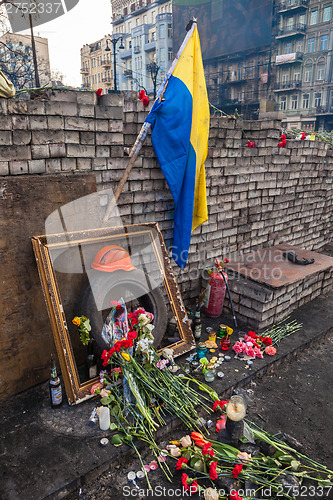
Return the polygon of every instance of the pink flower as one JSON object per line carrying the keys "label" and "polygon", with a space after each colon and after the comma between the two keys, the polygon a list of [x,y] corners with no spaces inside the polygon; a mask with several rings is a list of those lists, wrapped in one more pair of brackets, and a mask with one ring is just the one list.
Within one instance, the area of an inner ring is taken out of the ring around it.
{"label": "pink flower", "polygon": [[276,353],[276,348],[272,346],[269,346],[265,348],[265,353],[271,356],[275,355]]}
{"label": "pink flower", "polygon": [[111,392],[110,390],[102,389],[100,393],[100,396],[103,397],[107,397],[109,396]]}
{"label": "pink flower", "polygon": [[217,420],[216,425],[216,432],[218,432],[226,428],[226,418],[224,415],[220,417],[221,418]]}
{"label": "pink flower", "polygon": [[252,461],[252,459],[251,454],[249,454],[245,452],[239,452],[237,456],[237,458],[243,462]]}
{"label": "pink flower", "polygon": [[254,350],[255,355],[257,358],[261,358],[262,360],[263,356],[263,355],[260,349],[261,348],[255,347]]}
{"label": "pink flower", "polygon": [[233,349],[237,355],[243,351],[243,347],[242,344],[244,344],[240,341],[237,341],[233,347]]}
{"label": "pink flower", "polygon": [[95,393],[97,389],[101,389],[103,388],[103,384],[99,382],[95,384],[91,387],[90,392],[92,393],[90,394],[95,394]]}
{"label": "pink flower", "polygon": [[251,347],[247,347],[246,351],[245,352],[247,356],[251,357],[255,357],[255,353],[253,348]]}
{"label": "pink flower", "polygon": [[160,369],[160,370],[164,369],[167,365],[168,364],[168,360],[164,359],[162,360],[161,360],[156,363],[156,367]]}

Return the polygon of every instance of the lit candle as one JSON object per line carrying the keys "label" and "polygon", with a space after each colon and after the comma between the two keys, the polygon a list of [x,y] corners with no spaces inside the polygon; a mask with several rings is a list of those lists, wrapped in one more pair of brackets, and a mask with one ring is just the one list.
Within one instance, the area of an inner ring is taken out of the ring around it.
{"label": "lit candle", "polygon": [[99,417],[99,421],[100,429],[103,430],[108,430],[110,427],[110,411],[108,407],[102,407],[100,411]]}
{"label": "lit candle", "polygon": [[232,396],[227,406],[226,407],[226,411],[227,417],[231,420],[236,422],[240,421],[244,418],[246,414],[246,410],[245,403],[242,397],[238,396]]}

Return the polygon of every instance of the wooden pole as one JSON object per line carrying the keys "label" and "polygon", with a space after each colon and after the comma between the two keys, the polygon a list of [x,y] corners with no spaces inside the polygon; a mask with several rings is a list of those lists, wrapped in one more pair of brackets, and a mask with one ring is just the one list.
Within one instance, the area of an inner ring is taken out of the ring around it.
{"label": "wooden pole", "polygon": [[[148,134],[151,124],[145,121],[136,140],[134,145],[131,150],[130,155],[130,160],[122,177],[118,185],[113,198],[110,202],[103,218],[103,222],[106,222],[109,218],[114,208],[132,169],[144,142]],[[196,19],[193,19],[193,23],[182,44],[166,75],[164,80],[159,89],[155,103],[158,99],[160,103],[168,83],[168,81],[193,31],[196,25]]]}

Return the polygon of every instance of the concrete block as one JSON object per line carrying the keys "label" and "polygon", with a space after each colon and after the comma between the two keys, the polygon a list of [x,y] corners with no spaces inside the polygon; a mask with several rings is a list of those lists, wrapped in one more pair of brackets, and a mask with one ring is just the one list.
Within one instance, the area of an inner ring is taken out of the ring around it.
{"label": "concrete block", "polygon": [[58,157],[62,158],[66,156],[66,147],[64,143],[59,143],[61,144],[50,144],[49,147],[50,153],[50,157],[55,158],[53,157]]}
{"label": "concrete block", "polygon": [[[29,120],[30,124],[29,128],[32,130],[43,130],[43,131],[47,130],[48,126],[48,120],[50,119],[45,116],[30,116]],[[62,127],[57,126],[56,129],[60,128]]]}
{"label": "concrete block", "polygon": [[0,176],[5,176],[9,175],[9,162],[0,161]]}
{"label": "concrete block", "polygon": [[64,171],[75,171],[77,167],[75,158],[68,158],[64,157],[66,158],[61,158],[61,170]]}
{"label": "concrete block", "polygon": [[[12,130],[12,120],[10,116],[0,114],[0,134],[2,130]],[[1,103],[1,98],[0,101]]]}
{"label": "concrete block", "polygon": [[95,155],[95,148],[94,146],[82,145],[74,145],[70,144],[68,145],[67,146],[67,155],[68,157],[87,158],[93,158]]}
{"label": "concrete block", "polygon": [[108,132],[109,130],[109,121],[105,119],[106,120],[95,120],[95,130],[98,132]]}
{"label": "concrete block", "polygon": [[16,146],[12,145],[14,146],[0,146],[0,161],[9,161],[26,160],[31,159],[31,151],[29,147],[27,146]]}
{"label": "concrete block", "polygon": [[93,132],[81,132],[79,133],[80,137],[80,142],[81,144],[94,145],[95,143],[95,133]]}
{"label": "concrete block", "polygon": [[110,156],[110,146],[96,146],[96,157],[100,158],[101,157],[109,158]]}
{"label": "concrete block", "polygon": [[107,133],[99,132],[101,133],[96,133],[96,145],[119,145],[124,143],[124,136],[120,133]]}
{"label": "concrete block", "polygon": [[98,105],[105,106],[114,107],[114,106],[123,108],[124,106],[124,95],[120,93],[114,93],[116,92],[112,93],[104,94],[102,96],[98,98]]}
{"label": "concrete block", "polygon": [[93,120],[87,118],[77,117],[65,117],[65,130],[69,130],[90,131],[94,131],[94,129],[95,125]]}
{"label": "concrete block", "polygon": [[29,173],[32,174],[41,174],[46,172],[46,164],[45,160],[41,159],[37,160],[30,160],[28,161],[29,165]]}
{"label": "concrete block", "polygon": [[8,99],[2,98],[0,96],[0,114],[7,114],[7,112],[8,106],[7,108],[8,103]]}
{"label": "concrete block", "polygon": [[13,144],[12,133],[11,131],[0,131],[0,145],[11,145]]}
{"label": "concrete block", "polygon": [[78,104],[78,115],[81,117],[87,117],[94,118],[95,114],[95,106],[93,105],[80,104],[79,106]]}
{"label": "concrete block", "polygon": [[27,102],[27,113],[30,115],[44,115],[46,111],[46,107],[45,102],[44,100],[31,100]]}
{"label": "concrete block", "polygon": [[47,130],[43,131],[33,131],[32,134],[32,143],[35,144],[53,144],[60,143],[64,142],[64,131],[60,130]]}
{"label": "concrete block", "polygon": [[76,102],[59,102],[53,101],[55,102],[49,101],[51,102],[46,102],[46,114],[49,115],[68,116],[72,117],[77,115],[78,113],[78,107]]}
{"label": "concrete block", "polygon": [[77,161],[77,169],[82,171],[83,170],[91,170],[92,168],[92,160],[88,158],[78,158]]}
{"label": "concrete block", "polygon": [[49,173],[53,173],[60,172],[61,170],[61,159],[57,159],[54,158],[46,160],[46,172]]}
{"label": "concrete block", "polygon": [[[31,142],[31,133],[30,131],[22,130],[14,130],[13,133],[13,144],[18,145],[29,145]],[[0,134],[0,141],[1,139],[1,132]]]}
{"label": "concrete block", "polygon": [[93,159],[92,168],[94,170],[107,170],[107,159],[103,157],[98,157],[100,158],[95,158]]}
{"label": "concrete block", "polygon": [[16,175],[27,174],[28,172],[28,161],[10,161],[9,164],[9,171],[10,175]]}
{"label": "concrete block", "polygon": [[32,159],[38,159],[47,158],[50,156],[49,147],[48,145],[32,145],[31,147],[31,151]]}
{"label": "concrete block", "polygon": [[61,116],[48,116],[47,119],[47,123],[48,129],[55,130],[60,130],[64,128],[64,118]]}
{"label": "concrete block", "polygon": [[76,103],[77,101],[77,97],[78,93],[79,92],[70,90],[52,89],[51,89],[46,90],[46,91],[48,95],[48,99],[51,101],[70,103]]}
{"label": "concrete block", "polygon": [[122,120],[109,120],[109,132],[118,132],[123,133],[124,131],[124,126],[126,126]]}
{"label": "concrete block", "polygon": [[23,115],[13,115],[12,118],[12,126],[13,130],[18,129],[25,130],[29,128],[29,124],[28,117]]}
{"label": "concrete block", "polygon": [[78,131],[70,131],[66,130],[64,134],[64,140],[66,144],[79,144],[80,142],[80,136]]}
{"label": "concrete block", "polygon": [[8,99],[7,110],[8,108],[8,114],[27,114],[28,112],[28,101],[16,99]]}
{"label": "concrete block", "polygon": [[123,115],[124,115],[122,107],[107,106],[103,106],[97,105],[99,106],[95,106],[95,118],[98,119],[110,119],[123,120]]}
{"label": "concrete block", "polygon": [[88,91],[79,91],[81,92],[77,93],[77,102],[80,106],[80,104],[85,105],[96,105],[97,101],[97,95],[94,93],[96,92]]}

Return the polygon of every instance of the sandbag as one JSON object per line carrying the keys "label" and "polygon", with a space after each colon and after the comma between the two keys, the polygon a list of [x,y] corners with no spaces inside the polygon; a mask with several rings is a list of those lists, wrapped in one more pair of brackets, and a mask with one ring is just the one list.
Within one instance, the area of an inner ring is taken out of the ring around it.
{"label": "sandbag", "polygon": [[0,70],[0,97],[9,98],[13,97],[15,94],[15,89],[13,84]]}

